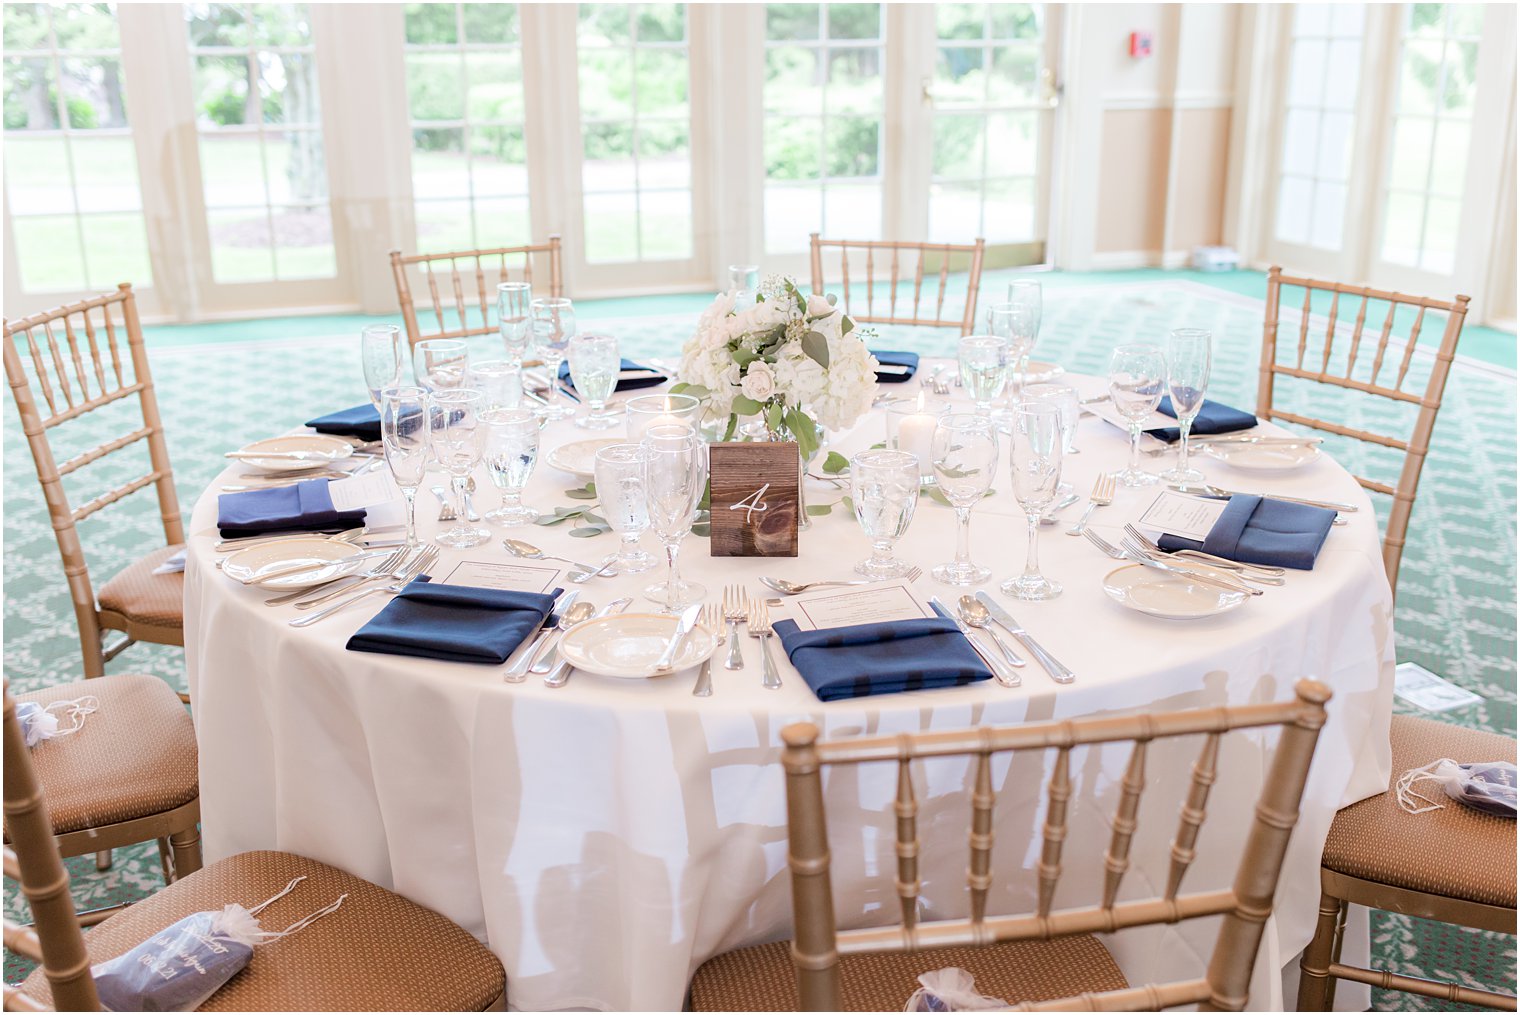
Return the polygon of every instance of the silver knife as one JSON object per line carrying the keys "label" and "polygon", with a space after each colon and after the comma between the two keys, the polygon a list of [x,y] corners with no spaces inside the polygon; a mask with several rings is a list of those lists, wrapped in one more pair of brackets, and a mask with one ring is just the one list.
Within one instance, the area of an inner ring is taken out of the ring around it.
{"label": "silver knife", "polygon": [[680,616],[677,627],[664,651],[655,664],[655,671],[661,673],[672,671],[675,658],[681,644],[698,620],[701,610],[701,603],[696,603],[687,608]]}
{"label": "silver knife", "polygon": [[970,628],[943,603],[936,597],[930,597],[930,605],[940,616],[953,622],[979,657],[984,661],[999,683],[1007,687],[1019,687],[1022,679],[1016,674],[1009,674],[991,654],[985,651],[973,637]]}
{"label": "silver knife", "polygon": [[1011,614],[984,591],[979,591],[975,597],[988,611],[995,621],[1021,642],[1030,653],[1035,656],[1056,683],[1067,684],[1074,682],[1075,673],[1052,656],[1013,618]]}
{"label": "silver knife", "polygon": [[[545,685],[551,687],[559,687],[564,685],[568,680],[572,667],[568,660],[561,658],[557,665],[544,679]],[[623,612],[633,601],[631,597],[624,597],[611,602],[601,609],[593,619],[601,618],[611,614]]]}
{"label": "silver knife", "polygon": [[[557,630],[557,626],[543,626],[532,642],[515,663],[504,672],[504,682],[519,683],[526,679],[527,670],[536,656],[544,639]],[[580,594],[579,589],[561,593],[554,604],[552,616],[569,608]]]}

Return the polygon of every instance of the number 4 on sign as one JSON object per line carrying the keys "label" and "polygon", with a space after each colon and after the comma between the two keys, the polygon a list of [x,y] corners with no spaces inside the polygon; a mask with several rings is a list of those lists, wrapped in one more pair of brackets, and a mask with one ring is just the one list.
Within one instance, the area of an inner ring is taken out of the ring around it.
{"label": "number 4 on sign", "polygon": [[761,500],[771,484],[767,483],[752,494],[730,506],[729,510],[746,510],[745,524],[753,524],[753,515],[757,512],[763,512],[767,510],[767,503]]}

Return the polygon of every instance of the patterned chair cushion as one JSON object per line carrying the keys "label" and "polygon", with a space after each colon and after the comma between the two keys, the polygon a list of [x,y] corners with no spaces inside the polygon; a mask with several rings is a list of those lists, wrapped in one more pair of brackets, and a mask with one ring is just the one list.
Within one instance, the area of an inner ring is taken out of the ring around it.
{"label": "patterned chair cushion", "polygon": [[157,575],[152,573],[154,569],[183,547],[176,545],[155,550],[122,570],[96,591],[100,609],[121,614],[137,624],[176,629],[183,628],[184,574],[178,573]]}

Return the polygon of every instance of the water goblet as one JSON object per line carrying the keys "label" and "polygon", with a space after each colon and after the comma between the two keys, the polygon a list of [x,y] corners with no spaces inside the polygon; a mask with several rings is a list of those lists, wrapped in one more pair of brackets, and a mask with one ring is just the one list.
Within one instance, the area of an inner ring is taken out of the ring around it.
{"label": "water goblet", "polygon": [[596,454],[594,466],[594,480],[603,515],[622,541],[615,565],[616,574],[632,574],[649,570],[655,565],[655,557],[637,547],[641,534],[651,526],[646,485],[652,451],[641,443],[622,443],[602,448]]}
{"label": "water goblet", "polygon": [[1011,480],[1016,501],[1026,513],[1028,537],[1025,567],[1023,573],[1002,583],[1000,587],[1004,593],[1019,599],[1036,601],[1055,598],[1063,591],[1060,585],[1041,574],[1038,561],[1038,541],[1040,516],[1055,500],[1059,485],[1063,451],[1059,408],[1047,402],[1022,402],[1014,409],[1013,432],[1010,450]]}
{"label": "water goblet", "polygon": [[565,360],[570,341],[578,329],[572,301],[567,298],[541,298],[531,300],[533,343],[537,356],[544,364],[549,381],[548,401],[536,410],[539,416],[547,420],[562,420],[574,414],[574,408],[563,401],[558,381],[560,366]]}
{"label": "water goblet", "polygon": [[361,332],[361,358],[363,372],[370,400],[376,409],[381,408],[382,392],[388,388],[400,387],[402,380],[404,359],[400,329],[394,325],[366,325]]}
{"label": "water goblet", "polygon": [[485,397],[478,389],[452,388],[433,391],[428,399],[430,439],[434,456],[451,478],[455,500],[457,520],[454,526],[439,533],[434,539],[442,545],[461,549],[478,545],[490,539],[490,531],[466,521],[465,495],[467,479],[482,459],[484,431],[480,418]]}
{"label": "water goblet", "polygon": [[508,408],[518,408],[522,401],[522,370],[520,365],[506,360],[491,360],[472,364],[470,370],[474,387],[481,391],[485,397],[485,409]]}
{"label": "water goblet", "polygon": [[470,380],[468,344],[464,341],[455,339],[429,339],[417,343],[413,350],[413,361],[416,383],[430,392],[468,387]]}
{"label": "water goblet", "polygon": [[1195,329],[1178,329],[1171,332],[1166,349],[1167,381],[1173,412],[1178,421],[1180,433],[1179,454],[1175,467],[1161,474],[1160,478],[1171,483],[1202,483],[1206,477],[1199,469],[1189,467],[1189,436],[1192,425],[1203,405],[1211,371],[1212,337],[1209,331]]}
{"label": "water goblet", "polygon": [[991,335],[974,335],[961,338],[957,347],[959,368],[962,381],[974,401],[977,413],[985,417],[991,416],[994,403],[1004,390],[1007,383],[1010,346],[1004,338]]}
{"label": "water goblet", "polygon": [[413,548],[419,545],[415,520],[415,499],[430,460],[429,429],[427,414],[428,393],[422,387],[397,385],[383,389],[380,398],[382,446],[386,463],[405,500],[406,508],[406,546]]}
{"label": "water goblet", "polygon": [[1165,387],[1166,363],[1162,351],[1152,344],[1119,345],[1111,356],[1109,367],[1110,395],[1117,411],[1128,423],[1131,441],[1131,452],[1129,467],[1117,475],[1118,482],[1125,487],[1134,488],[1156,484],[1158,477],[1140,468],[1140,441],[1143,425],[1156,409]]}
{"label": "water goblet", "polygon": [[522,492],[535,468],[539,450],[542,422],[530,409],[514,408],[489,408],[481,413],[480,419],[485,431],[483,456],[492,482],[502,492],[501,505],[484,516],[484,520],[508,527],[530,524],[538,518],[540,512],[522,503]]}
{"label": "water goblet", "polygon": [[508,360],[520,366],[527,350],[532,332],[531,304],[532,300],[531,284],[524,282],[501,282],[497,287],[498,326]]}
{"label": "water goblet", "polygon": [[851,491],[856,520],[872,543],[872,557],[854,566],[857,573],[876,579],[889,579],[904,576],[912,567],[892,557],[893,545],[906,531],[912,521],[919,495],[920,483],[919,461],[916,455],[894,450],[868,450],[856,454],[850,461]]}
{"label": "water goblet", "polygon": [[931,441],[931,457],[938,487],[950,502],[957,516],[957,542],[954,562],[937,565],[930,571],[933,579],[954,586],[965,586],[983,583],[991,576],[991,569],[972,563],[969,542],[971,508],[985,495],[995,476],[998,453],[998,432],[991,420],[972,414],[952,414],[939,419]]}
{"label": "water goblet", "polygon": [[620,415],[615,411],[607,412],[606,403],[616,388],[621,366],[617,339],[611,335],[583,333],[571,337],[568,347],[571,380],[577,392],[587,403],[587,410],[576,417],[575,426],[587,429],[606,429],[617,426]]}
{"label": "water goblet", "polygon": [[648,586],[643,593],[646,599],[661,605],[666,612],[676,613],[705,597],[706,589],[702,585],[682,580],[679,573],[678,557],[681,540],[690,532],[707,480],[706,446],[695,428],[683,425],[652,426],[643,436],[642,444],[650,450],[645,485],[650,526],[665,547],[668,569],[666,580]]}
{"label": "water goblet", "polygon": [[645,394],[628,399],[624,404],[627,423],[627,437],[630,442],[639,442],[647,430],[656,425],[686,425],[696,429],[700,428],[701,418],[701,401],[695,397],[683,394]]}

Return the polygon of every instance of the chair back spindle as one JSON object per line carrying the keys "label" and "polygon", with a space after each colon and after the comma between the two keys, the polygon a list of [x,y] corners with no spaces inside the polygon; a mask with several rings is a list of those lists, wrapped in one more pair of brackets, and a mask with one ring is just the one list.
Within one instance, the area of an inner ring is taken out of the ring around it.
{"label": "chair back spindle", "polygon": [[[394,249],[390,256],[399,304],[410,346],[429,338],[466,338],[495,332],[495,285],[510,281],[521,281],[536,285],[547,263],[547,296],[563,296],[561,241],[559,235],[551,235],[545,243],[486,249],[405,255]],[[423,331],[413,296],[411,273],[416,271],[425,282],[435,330]],[[449,297],[444,296],[439,274],[444,274]]]}
{"label": "chair back spindle", "polygon": [[[838,250],[842,309],[858,323],[959,328],[962,336],[974,331],[985,245],[982,237],[969,244],[920,243],[889,241],[821,239],[818,233],[810,235],[810,255],[813,292],[823,294],[826,284],[824,249]],[[946,299],[949,292],[949,274],[952,257],[968,256],[968,272],[965,304],[958,315],[946,316]],[[898,306],[901,270],[901,254],[905,251],[915,254],[911,311],[899,312]],[[864,259],[865,289],[863,296],[857,300],[851,286],[851,254]],[[937,282],[932,297],[932,312],[924,303],[924,277],[931,256],[939,262]],[[876,258],[878,251],[890,253],[888,272],[890,290],[883,297],[878,295],[878,275]],[[885,305],[878,309],[879,297]]]}

